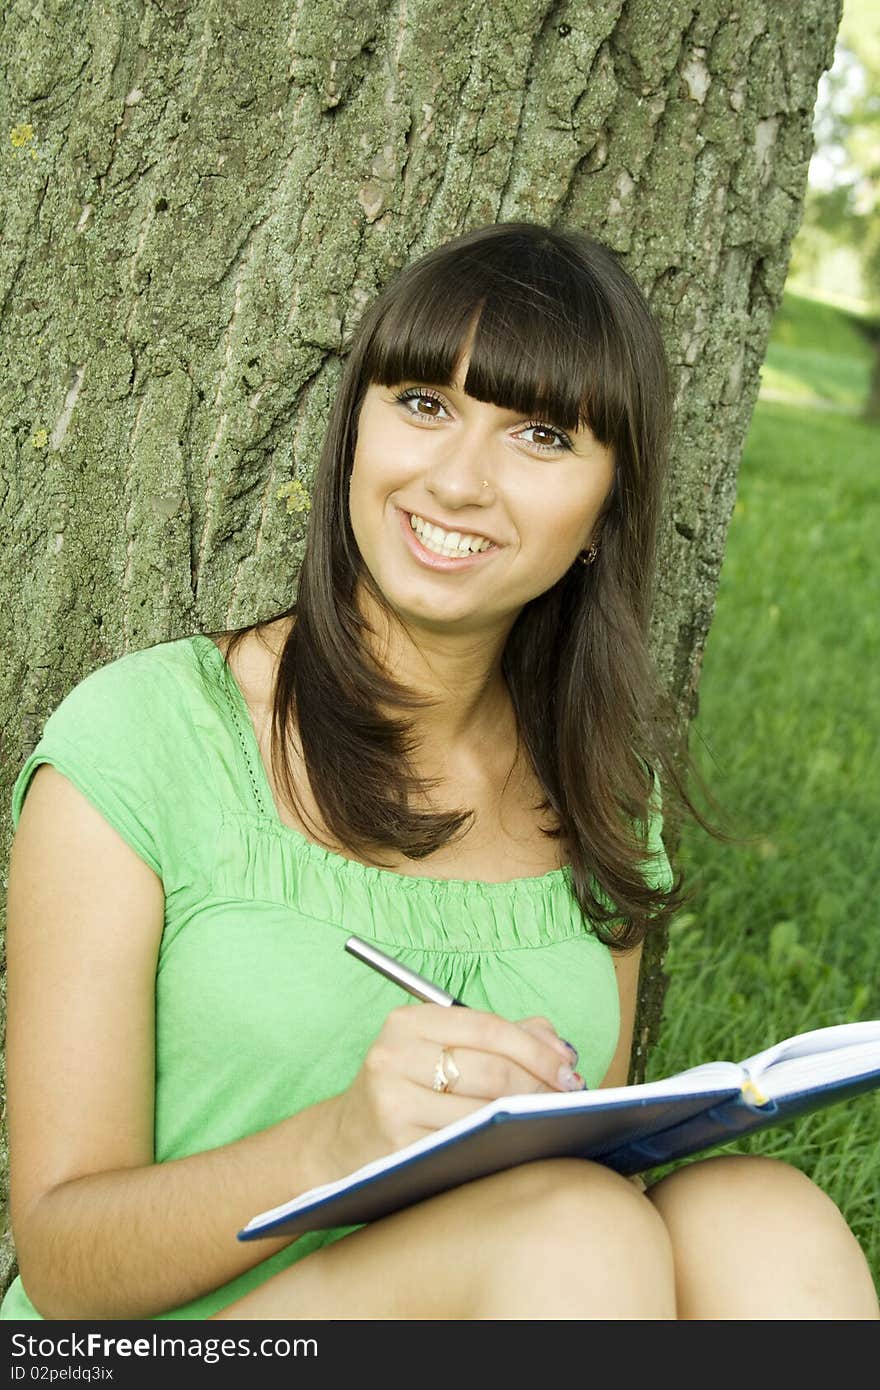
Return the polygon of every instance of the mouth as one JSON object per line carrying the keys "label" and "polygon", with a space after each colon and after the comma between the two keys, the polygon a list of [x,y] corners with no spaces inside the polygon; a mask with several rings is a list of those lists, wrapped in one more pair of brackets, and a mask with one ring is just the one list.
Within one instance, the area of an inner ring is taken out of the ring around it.
{"label": "mouth", "polygon": [[439,548],[450,546],[458,553],[468,553],[485,550],[490,546],[499,544],[494,538],[453,523],[445,524],[421,513],[405,512],[413,529],[422,541],[427,540]]}
{"label": "mouth", "polygon": [[467,537],[479,542],[486,541],[497,546],[499,542],[495,538],[452,523],[442,523],[435,518],[420,513],[406,512],[412,521],[417,523],[416,529],[420,532],[423,526],[432,527],[445,535],[456,534],[462,537]]}
{"label": "mouth", "polygon": [[431,568],[447,570],[469,568],[484,561],[500,548],[497,543],[476,533],[466,532],[451,532],[436,526],[420,516],[398,508],[401,527],[409,549],[421,562]]}

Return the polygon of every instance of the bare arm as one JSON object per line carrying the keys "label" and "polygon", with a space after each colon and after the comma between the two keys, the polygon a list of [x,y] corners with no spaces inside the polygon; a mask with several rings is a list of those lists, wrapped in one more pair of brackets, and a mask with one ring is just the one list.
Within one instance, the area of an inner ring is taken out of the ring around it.
{"label": "bare arm", "polygon": [[154,979],[165,901],[160,880],[69,781],[48,764],[33,774],[11,855],[8,904],[8,1102],[13,1230],[25,1290],[46,1318],[142,1318],[177,1307],[222,1285],[290,1243],[288,1239],[242,1245],[234,1233],[249,1217],[333,1176],[321,1163],[332,1147],[324,1141],[332,1104],[326,1101],[260,1133],[205,1153],[159,1165],[153,1163]]}
{"label": "bare arm", "polygon": [[627,1085],[630,1071],[634,1027],[642,947],[638,946],[629,952],[617,954],[613,957],[618,986],[620,1005],[620,1031],[617,1049],[600,1087],[614,1087]]}

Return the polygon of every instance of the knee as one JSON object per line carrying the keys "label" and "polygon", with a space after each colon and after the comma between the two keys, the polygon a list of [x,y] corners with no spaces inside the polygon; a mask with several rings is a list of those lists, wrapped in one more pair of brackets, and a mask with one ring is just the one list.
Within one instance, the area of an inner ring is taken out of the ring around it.
{"label": "knee", "polygon": [[505,1227],[505,1244],[511,1241],[519,1245],[528,1260],[573,1266],[583,1273],[591,1263],[606,1275],[623,1275],[630,1264],[641,1278],[653,1268],[658,1272],[671,1270],[671,1248],[668,1232],[660,1215],[639,1188],[607,1167],[585,1160],[573,1158],[540,1161],[509,1170],[510,1202],[508,1209],[514,1217]]}
{"label": "knee", "polygon": [[686,1165],[648,1189],[646,1195],[665,1223],[676,1249],[696,1233],[713,1232],[716,1238],[738,1242],[758,1234],[765,1249],[780,1247],[810,1249],[814,1257],[823,1245],[834,1250],[857,1242],[833,1200],[800,1170],[783,1161],[763,1156],[737,1154],[716,1156]]}
{"label": "knee", "polygon": [[524,1208],[532,1207],[549,1225],[577,1222],[582,1214],[592,1217],[598,1207],[628,1222],[633,1221],[645,1222],[650,1229],[656,1225],[656,1215],[639,1187],[610,1168],[587,1159],[571,1158],[557,1158],[524,1163],[501,1174]]}
{"label": "knee", "polygon": [[711,1210],[718,1216],[726,1211],[740,1220],[752,1214],[763,1215],[768,1208],[784,1214],[794,1210],[803,1215],[804,1211],[814,1208],[828,1214],[838,1211],[829,1197],[800,1170],[783,1161],[759,1155],[717,1155],[688,1164],[649,1188],[646,1195],[664,1219],[698,1209],[705,1213]]}
{"label": "knee", "polygon": [[759,1156],[737,1154],[709,1158],[685,1165],[649,1189],[646,1195],[663,1220],[670,1235],[677,1276],[679,1317],[877,1318],[877,1300],[867,1261],[848,1225],[833,1201],[801,1171],[782,1161]]}

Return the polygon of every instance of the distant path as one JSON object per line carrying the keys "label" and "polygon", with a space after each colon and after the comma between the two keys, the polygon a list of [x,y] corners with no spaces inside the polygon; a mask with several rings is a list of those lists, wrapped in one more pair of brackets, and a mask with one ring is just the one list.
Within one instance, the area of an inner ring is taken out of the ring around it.
{"label": "distant path", "polygon": [[860,416],[862,407],[832,401],[816,396],[805,396],[788,393],[770,388],[761,388],[759,392],[759,399],[772,402],[829,412],[839,413],[852,416]]}

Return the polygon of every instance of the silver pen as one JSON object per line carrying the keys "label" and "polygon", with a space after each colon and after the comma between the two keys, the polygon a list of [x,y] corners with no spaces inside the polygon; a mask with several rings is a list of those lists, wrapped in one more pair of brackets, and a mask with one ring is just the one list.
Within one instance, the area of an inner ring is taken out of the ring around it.
{"label": "silver pen", "polygon": [[432,982],[421,976],[374,946],[352,934],[345,942],[345,949],[422,1001],[448,1006],[465,1006],[463,1002]]}

